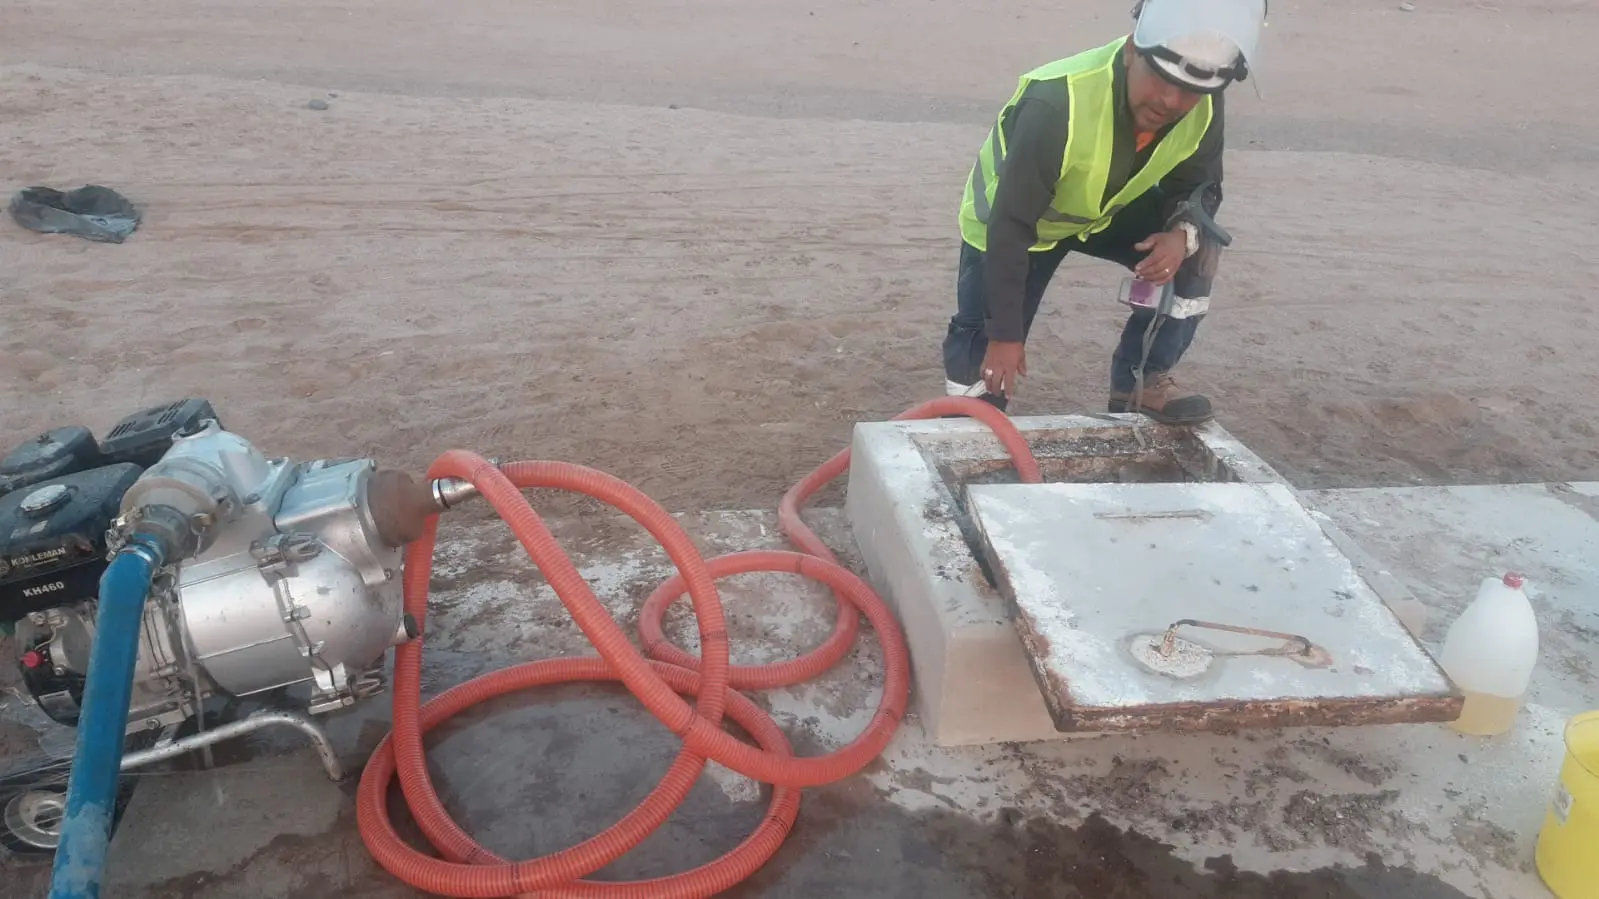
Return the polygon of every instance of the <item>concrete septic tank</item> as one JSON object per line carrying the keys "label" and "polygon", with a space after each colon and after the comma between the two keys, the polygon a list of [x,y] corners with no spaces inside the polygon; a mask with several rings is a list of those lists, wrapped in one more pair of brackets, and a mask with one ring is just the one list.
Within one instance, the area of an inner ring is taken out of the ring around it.
{"label": "concrete septic tank", "polygon": [[845,512],[872,579],[897,611],[911,647],[916,707],[930,739],[941,746],[1060,739],[1099,733],[1453,720],[1461,698],[1394,612],[1415,605],[1391,580],[1375,577],[1359,550],[1323,518],[1308,512],[1281,476],[1214,422],[1197,428],[1167,427],[1135,415],[1015,418],[1044,473],[1045,485],[1020,485],[1001,443],[982,424],[965,419],[864,423],[855,428]]}

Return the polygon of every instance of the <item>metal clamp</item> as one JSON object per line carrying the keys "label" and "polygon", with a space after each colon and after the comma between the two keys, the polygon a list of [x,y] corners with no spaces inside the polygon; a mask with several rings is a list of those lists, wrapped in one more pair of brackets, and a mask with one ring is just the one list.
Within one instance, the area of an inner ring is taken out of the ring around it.
{"label": "metal clamp", "polygon": [[321,553],[321,544],[315,535],[299,533],[278,533],[250,548],[251,555],[262,570],[271,570],[310,560]]}

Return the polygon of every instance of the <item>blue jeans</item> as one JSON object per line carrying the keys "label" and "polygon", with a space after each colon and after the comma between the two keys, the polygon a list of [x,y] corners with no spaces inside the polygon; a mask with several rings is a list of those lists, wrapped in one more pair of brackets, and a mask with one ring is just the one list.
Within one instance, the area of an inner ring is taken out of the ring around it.
{"label": "blue jeans", "polygon": [[[1133,246],[1165,228],[1158,215],[1160,194],[1154,190],[1133,202],[1113,219],[1110,227],[1082,241],[1069,238],[1047,252],[1030,253],[1023,308],[1024,339],[1030,329],[1051,278],[1064,258],[1073,251],[1133,269],[1145,256]],[[981,380],[981,365],[989,342],[984,332],[986,305],[982,252],[962,241],[957,282],[957,311],[949,321],[943,348],[946,378],[958,384],[971,385]],[[1127,320],[1111,360],[1110,384],[1112,392],[1131,393],[1135,385],[1134,371],[1142,355],[1144,336],[1154,313],[1135,309]],[[1187,351],[1204,315],[1179,319],[1166,318],[1160,325],[1146,363],[1146,374],[1171,371]],[[1209,296],[1217,254],[1206,247],[1185,261],[1174,278],[1176,295],[1184,299]],[[1003,398],[987,395],[983,398],[1004,408]]]}

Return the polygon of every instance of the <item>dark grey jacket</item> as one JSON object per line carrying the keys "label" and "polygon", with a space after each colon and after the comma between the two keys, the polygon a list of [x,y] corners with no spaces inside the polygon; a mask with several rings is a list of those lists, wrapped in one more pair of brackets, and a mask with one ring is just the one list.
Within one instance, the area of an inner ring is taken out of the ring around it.
{"label": "dark grey jacket", "polygon": [[[1001,124],[1006,149],[987,230],[987,249],[984,260],[984,292],[987,303],[986,335],[990,340],[1019,341],[1023,340],[1023,303],[1030,247],[1037,242],[1036,224],[1052,200],[1064,156],[1068,127],[1068,94],[1064,80],[1033,83]],[[1173,169],[1159,184],[1164,197],[1161,221],[1168,228],[1182,219],[1174,216],[1178,204],[1208,180],[1216,185],[1206,193],[1203,206],[1214,217],[1221,201],[1224,113],[1223,93],[1213,98],[1213,119],[1196,152]],[[1113,152],[1104,198],[1112,197],[1153,154],[1155,142],[1136,152],[1135,130],[1126,99],[1126,69],[1120,54],[1113,64],[1116,111]]]}

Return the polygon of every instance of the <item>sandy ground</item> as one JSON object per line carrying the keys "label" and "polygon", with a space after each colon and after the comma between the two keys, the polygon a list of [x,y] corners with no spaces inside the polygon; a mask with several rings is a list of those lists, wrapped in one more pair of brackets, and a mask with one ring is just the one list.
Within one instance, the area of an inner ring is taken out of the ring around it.
{"label": "sandy ground", "polygon": [[[82,0],[7,5],[0,15],[0,170],[13,185],[107,183],[147,210],[142,230],[122,247],[1,230],[0,433],[18,436],[70,421],[103,428],[138,404],[199,392],[270,451],[300,455],[364,453],[419,468],[446,447],[587,462],[632,480],[673,508],[760,506],[846,441],[852,421],[886,417],[941,391],[938,344],[953,303],[957,194],[986,119],[1026,66],[1112,36],[1126,23],[1126,0],[1059,5],[819,2],[514,4],[489,0],[347,4],[158,0],[117,16]],[[1238,91],[1224,221],[1236,234],[1217,300],[1184,373],[1217,398],[1225,424],[1302,486],[1578,478],[1599,475],[1588,286],[1596,278],[1592,133],[1599,102],[1576,67],[1599,15],[1591,4],[1421,2],[1414,12],[1365,1],[1345,4],[1275,3],[1262,98]],[[1018,413],[1099,408],[1118,316],[1115,268],[1085,260],[1064,267],[1047,300]]]}
{"label": "sandy ground", "polygon": [[[36,0],[0,6],[0,186],[109,184],[145,209],[142,230],[120,247],[32,234],[0,221],[0,442],[69,422],[104,428],[141,405],[199,393],[269,453],[307,456],[366,454],[418,469],[450,446],[508,458],[562,458],[610,470],[677,510],[762,507],[846,442],[852,422],[887,417],[942,390],[938,345],[953,304],[958,192],[989,119],[1025,68],[1111,38],[1127,25],[1127,0],[1056,3],[814,0],[361,2],[153,0],[116,12],[86,0]],[[1592,2],[1438,1],[1277,2],[1258,99],[1248,87],[1234,93],[1224,222],[1235,234],[1214,307],[1182,374],[1217,398],[1225,426],[1302,487],[1599,478],[1599,359],[1591,351],[1599,93],[1589,89],[1588,44],[1599,24]],[[1071,261],[1056,278],[1033,341],[1020,414],[1102,408],[1120,272],[1100,262]]]}

